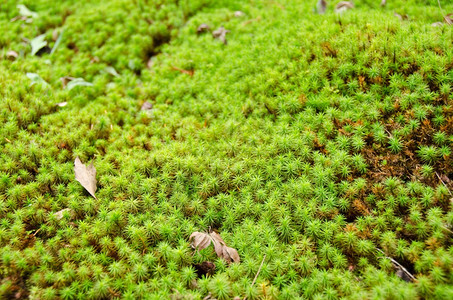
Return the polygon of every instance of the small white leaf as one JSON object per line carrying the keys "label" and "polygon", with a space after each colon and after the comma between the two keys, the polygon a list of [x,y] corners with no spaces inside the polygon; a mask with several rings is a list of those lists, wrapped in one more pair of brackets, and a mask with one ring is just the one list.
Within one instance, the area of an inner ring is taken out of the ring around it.
{"label": "small white leaf", "polygon": [[19,14],[24,17],[38,18],[38,14],[37,13],[30,10],[24,5],[22,4],[20,4],[16,6],[19,10]]}
{"label": "small white leaf", "polygon": [[78,86],[93,86],[93,84],[85,81],[83,78],[75,78],[67,83],[66,88],[66,89],[70,90]]}
{"label": "small white leaf", "polygon": [[32,48],[31,55],[35,55],[38,51],[47,45],[47,41],[43,40],[45,39],[45,35],[43,34],[31,40],[30,43]]}
{"label": "small white leaf", "polygon": [[63,107],[67,105],[69,103],[67,102],[59,102],[61,103],[57,103],[56,106]]}
{"label": "small white leaf", "polygon": [[26,75],[32,82],[30,86],[33,86],[35,84],[40,84],[46,86],[50,85],[36,73],[27,73]]}
{"label": "small white leaf", "polygon": [[110,74],[116,77],[120,76],[119,75],[115,69],[116,68],[114,68],[110,66],[109,66],[105,68],[105,72]]}

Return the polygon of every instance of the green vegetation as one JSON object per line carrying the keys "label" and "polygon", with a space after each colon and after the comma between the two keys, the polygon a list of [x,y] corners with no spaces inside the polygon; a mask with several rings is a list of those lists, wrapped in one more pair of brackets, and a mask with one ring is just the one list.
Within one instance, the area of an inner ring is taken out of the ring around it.
{"label": "green vegetation", "polygon": [[[0,298],[63,299],[202,299],[210,294],[212,298],[285,299],[452,299],[453,295],[453,162],[452,158],[453,134],[453,31],[442,17],[453,11],[453,2],[420,0],[390,1],[381,8],[379,0],[356,0],[355,7],[340,14],[334,12],[335,3],[329,1],[325,15],[316,14],[316,1],[278,0],[201,0],[21,1],[8,0],[0,5],[0,292]],[[227,245],[239,251],[240,263],[230,263],[217,256],[213,246],[196,252],[190,246],[189,235],[212,230],[219,233]],[[96,167],[98,185],[95,199],[74,178],[75,157]],[[208,32],[196,32],[200,24],[207,24],[211,32],[222,26],[228,31],[225,44]]]}

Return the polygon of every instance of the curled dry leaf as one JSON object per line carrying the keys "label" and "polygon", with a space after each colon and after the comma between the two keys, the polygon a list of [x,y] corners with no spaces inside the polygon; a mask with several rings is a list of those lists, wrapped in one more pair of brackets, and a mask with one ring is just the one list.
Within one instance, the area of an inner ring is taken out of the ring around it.
{"label": "curled dry leaf", "polygon": [[216,30],[212,32],[212,36],[216,39],[218,39],[224,43],[225,45],[227,44],[226,35],[226,34],[230,32],[231,31],[227,30],[222,26]]}
{"label": "curled dry leaf", "polygon": [[445,16],[444,19],[447,24],[452,25],[453,25],[453,14],[449,14]]}
{"label": "curled dry leaf", "polygon": [[326,0],[319,0],[317,3],[317,10],[318,14],[324,14],[326,10],[327,6],[327,4]]}
{"label": "curled dry leaf", "polygon": [[96,178],[96,170],[92,162],[88,167],[81,162],[78,156],[75,160],[74,166],[75,178],[90,194],[92,196],[96,199],[95,192],[97,188],[96,183],[97,183]]}
{"label": "curled dry leaf", "polygon": [[7,52],[6,55],[7,58],[12,58],[14,59],[18,57],[18,53],[15,51],[11,50]]}
{"label": "curled dry leaf", "polygon": [[402,15],[395,12],[394,15],[396,17],[400,19],[401,21],[406,20],[408,19],[408,15],[404,14],[406,15]]}
{"label": "curled dry leaf", "polygon": [[210,28],[206,23],[205,25],[204,23],[200,25],[197,29],[197,33],[199,34],[207,32],[211,29]]}
{"label": "curled dry leaf", "polygon": [[61,103],[57,103],[56,106],[61,107],[63,107],[67,105],[69,103],[67,102],[59,102]]}
{"label": "curled dry leaf", "polygon": [[141,109],[143,111],[147,111],[152,109],[153,108],[153,104],[147,101],[146,101],[142,104]]}
{"label": "curled dry leaf", "polygon": [[227,246],[219,234],[213,231],[209,233],[196,232],[192,233],[190,237],[189,236],[189,241],[193,240],[191,243],[192,248],[200,250],[207,248],[212,242],[214,246],[215,251],[218,257],[222,258],[229,263],[234,262],[240,262],[240,258],[238,253],[236,249]]}
{"label": "curled dry leaf", "polygon": [[199,250],[202,250],[206,248],[210,245],[211,241],[210,235],[207,233],[197,232],[193,232],[189,238],[189,241],[193,240],[191,244],[192,248]]}
{"label": "curled dry leaf", "polygon": [[350,9],[354,8],[354,4],[352,2],[348,1],[341,1],[336,5],[335,10],[336,13],[341,13]]}

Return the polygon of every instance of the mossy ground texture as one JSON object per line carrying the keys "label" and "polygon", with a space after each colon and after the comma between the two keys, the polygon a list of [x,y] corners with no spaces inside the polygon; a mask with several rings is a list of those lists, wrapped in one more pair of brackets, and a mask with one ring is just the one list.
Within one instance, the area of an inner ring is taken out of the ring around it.
{"label": "mossy ground texture", "polygon": [[[379,0],[354,1],[355,7],[338,15],[334,10],[336,3],[329,1],[325,15],[316,14],[316,1],[276,0],[239,1],[177,0],[9,1],[0,3],[0,278],[0,299],[231,299],[235,297],[255,299],[453,299],[453,159],[453,59],[452,28],[442,18],[453,11],[453,2],[420,0],[392,1],[381,7]],[[241,262],[231,264],[217,257],[212,246],[195,252],[188,241],[192,232],[218,232],[228,246],[237,249]],[[75,157],[96,167],[98,185],[95,199],[74,178]],[[203,22],[213,31],[222,26],[227,30],[226,44],[207,33],[196,33]],[[205,262],[214,262],[216,269],[203,276],[196,267]],[[31,44],[41,34],[41,45],[33,56]],[[145,101],[153,105],[151,109],[140,110]]]}

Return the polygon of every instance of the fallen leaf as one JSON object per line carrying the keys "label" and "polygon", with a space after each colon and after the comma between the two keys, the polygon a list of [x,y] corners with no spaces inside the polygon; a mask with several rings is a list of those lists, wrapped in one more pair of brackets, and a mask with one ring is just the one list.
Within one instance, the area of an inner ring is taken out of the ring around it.
{"label": "fallen leaf", "polygon": [[387,5],[386,4],[386,0],[382,0],[380,5],[383,6]]}
{"label": "fallen leaf", "polygon": [[114,68],[110,66],[109,66],[104,69],[106,73],[108,73],[116,77],[120,76],[119,75],[115,69],[116,68]]}
{"label": "fallen leaf", "polygon": [[16,6],[19,10],[19,14],[23,17],[37,18],[38,16],[38,14],[36,12],[32,11],[25,6],[26,5],[20,4]]}
{"label": "fallen leaf", "polygon": [[63,90],[65,87],[66,89],[66,86],[68,83],[69,82],[77,78],[66,76],[65,77],[61,77],[60,80],[62,83]]}
{"label": "fallen leaf", "polygon": [[434,22],[436,23],[432,23],[431,26],[435,27],[439,27],[444,26],[444,23],[440,22]]}
{"label": "fallen leaf", "polygon": [[65,212],[69,212],[73,211],[69,208],[64,208],[66,209],[63,209],[53,214],[55,217],[56,215],[57,220],[61,220],[63,217]]}
{"label": "fallen leaf", "polygon": [[31,54],[33,56],[37,54],[39,50],[40,50],[46,46],[47,46],[47,41],[43,40],[45,39],[45,34],[43,34],[36,37],[30,41],[31,49],[32,47]]}
{"label": "fallen leaf", "polygon": [[18,53],[12,50],[11,50],[6,53],[6,57],[10,58],[14,58],[14,59],[18,57]]}
{"label": "fallen leaf", "polygon": [[207,24],[202,24],[197,28],[197,32],[198,34],[202,33],[207,32],[211,29],[210,28]]}
{"label": "fallen leaf", "polygon": [[141,110],[144,111],[151,110],[153,108],[153,104],[147,101],[146,102],[145,101],[141,107]]}
{"label": "fallen leaf", "polygon": [[67,102],[59,102],[61,103],[57,103],[56,106],[63,107],[67,105],[69,103]]}
{"label": "fallen leaf", "polygon": [[64,31],[64,28],[62,31],[56,40],[56,41],[50,53],[52,55],[56,50],[60,44],[62,40]]}
{"label": "fallen leaf", "polygon": [[408,19],[408,15],[401,15],[395,12],[394,15],[396,17],[400,19],[401,21],[406,20]]}
{"label": "fallen leaf", "polygon": [[192,248],[193,248],[200,251],[206,248],[210,245],[211,241],[211,238],[209,234],[208,233],[194,232],[193,232],[189,238],[189,241],[193,240],[191,244]]}
{"label": "fallen leaf", "polygon": [[219,234],[213,231],[209,232],[211,233],[193,232],[189,238],[189,241],[193,240],[191,243],[192,248],[200,250],[207,248],[212,242],[214,246],[214,249],[218,257],[222,258],[229,263],[236,262],[240,262],[240,258],[238,253],[236,249],[227,246],[226,244]]}
{"label": "fallen leaf", "polygon": [[[89,82],[87,82],[82,78],[75,78],[66,83],[66,89],[71,90],[76,87],[79,86],[93,86],[93,84]],[[69,76],[68,78],[70,78]]]}
{"label": "fallen leaf", "polygon": [[30,86],[33,86],[35,84],[40,84],[46,86],[50,85],[36,73],[27,73],[26,75],[32,82]]}
{"label": "fallen leaf", "polygon": [[324,14],[326,10],[327,6],[327,4],[326,0],[319,0],[317,3],[317,10],[318,14]]}
{"label": "fallen leaf", "polygon": [[227,44],[226,35],[226,34],[230,32],[231,31],[227,30],[222,26],[218,29],[212,32],[212,36],[216,39],[218,39],[224,43],[225,45]]}
{"label": "fallen leaf", "polygon": [[453,17],[452,19],[453,14],[449,14],[445,16],[444,19],[447,24],[452,25],[453,25]]}
{"label": "fallen leaf", "polygon": [[348,10],[354,8],[354,4],[352,2],[346,1],[341,1],[336,5],[335,10],[336,13],[343,13],[343,12]]}
{"label": "fallen leaf", "polygon": [[96,185],[97,181],[96,180],[96,170],[92,162],[88,167],[81,162],[79,158],[80,157],[76,157],[74,165],[75,178],[90,194],[92,196],[96,199],[95,192],[97,188]]}
{"label": "fallen leaf", "polygon": [[235,11],[234,14],[235,17],[241,17],[245,16],[245,13],[241,11]]}

